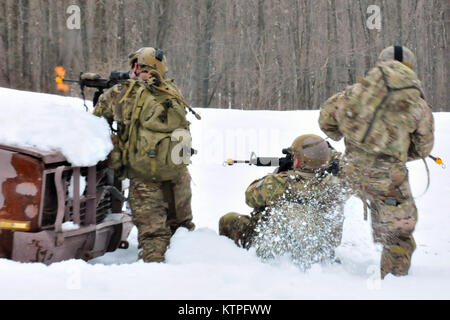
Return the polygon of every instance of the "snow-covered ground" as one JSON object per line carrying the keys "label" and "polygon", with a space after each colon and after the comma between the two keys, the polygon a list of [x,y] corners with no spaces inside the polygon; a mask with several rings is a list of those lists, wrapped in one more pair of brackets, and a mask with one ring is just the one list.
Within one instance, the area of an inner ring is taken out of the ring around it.
{"label": "snow-covered ground", "polygon": [[[411,186],[419,213],[419,220],[415,234],[417,246],[409,276],[399,278],[388,275],[382,282],[378,276],[380,248],[372,243],[369,221],[364,221],[362,203],[353,197],[346,203],[343,241],[337,252],[342,263],[327,266],[315,265],[305,273],[300,270],[287,259],[264,263],[257,258],[254,251],[237,248],[231,240],[218,235],[218,220],[224,214],[231,211],[246,213],[250,212],[244,201],[245,188],[254,180],[268,173],[273,169],[245,165],[223,166],[225,158],[246,159],[253,150],[258,156],[282,156],[281,149],[290,145],[294,138],[304,133],[314,133],[325,137],[317,125],[318,111],[251,111],[209,109],[197,111],[203,116],[201,122],[190,116],[194,148],[200,152],[192,158],[191,170],[193,194],[192,206],[196,230],[192,232],[180,228],[175,234],[166,255],[166,263],[144,263],[137,260],[136,228],[131,232],[129,249],[116,251],[90,261],[72,260],[46,266],[42,264],[24,264],[0,258],[0,299],[286,299],[450,299],[450,168],[444,169],[429,161],[431,184],[427,194],[418,197],[426,189],[427,177],[424,165],[420,160],[409,164]],[[40,94],[35,94],[0,88],[0,144],[7,139],[30,144],[36,143],[35,135],[43,135],[47,145],[47,137],[44,133],[21,127],[22,115],[35,120],[39,130],[50,131],[56,127],[51,113],[39,114],[46,105],[65,111],[70,121],[81,125],[77,118],[83,118],[83,123],[93,124],[87,115],[80,99]],[[436,141],[432,154],[450,162],[450,113],[435,113]],[[82,156],[80,162],[101,158],[109,146],[100,144],[93,152],[91,140],[80,132],[68,130],[70,145]],[[86,130],[92,134],[104,135],[103,123],[94,129],[87,125]],[[11,135],[12,121],[16,121],[19,131]],[[343,151],[343,143],[332,143],[337,149]]]}

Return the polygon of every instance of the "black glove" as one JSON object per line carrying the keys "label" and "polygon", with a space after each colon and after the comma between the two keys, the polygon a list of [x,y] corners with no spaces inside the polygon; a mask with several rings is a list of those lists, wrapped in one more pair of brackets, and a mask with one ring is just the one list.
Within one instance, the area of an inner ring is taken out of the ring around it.
{"label": "black glove", "polygon": [[336,176],[339,174],[339,160],[337,159],[335,159],[331,161],[329,166],[326,170],[327,172],[332,174]]}
{"label": "black glove", "polygon": [[95,107],[97,103],[99,98],[103,92],[98,90],[98,91],[95,92],[93,99],[93,107]]}
{"label": "black glove", "polygon": [[289,152],[286,156],[287,157],[281,158],[279,160],[279,167],[277,171],[279,173],[291,170],[293,167],[293,163],[292,156]]}

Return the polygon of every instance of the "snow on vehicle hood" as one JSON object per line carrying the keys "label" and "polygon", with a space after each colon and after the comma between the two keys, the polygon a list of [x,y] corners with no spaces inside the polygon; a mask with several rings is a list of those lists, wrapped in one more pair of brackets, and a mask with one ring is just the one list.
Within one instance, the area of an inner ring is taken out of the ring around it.
{"label": "snow on vehicle hood", "polygon": [[0,144],[24,147],[32,147],[47,151],[60,151],[73,166],[91,166],[105,159],[113,147],[110,138],[110,130],[106,120],[92,115],[90,112],[86,112],[81,99],[54,95],[0,88]]}

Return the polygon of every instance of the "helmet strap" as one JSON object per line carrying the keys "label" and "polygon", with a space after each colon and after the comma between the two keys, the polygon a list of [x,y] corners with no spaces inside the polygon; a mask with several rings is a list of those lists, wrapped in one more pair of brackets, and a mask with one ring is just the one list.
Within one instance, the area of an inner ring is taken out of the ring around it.
{"label": "helmet strap", "polygon": [[133,70],[134,74],[138,75],[138,64],[137,61],[134,65],[134,66]]}

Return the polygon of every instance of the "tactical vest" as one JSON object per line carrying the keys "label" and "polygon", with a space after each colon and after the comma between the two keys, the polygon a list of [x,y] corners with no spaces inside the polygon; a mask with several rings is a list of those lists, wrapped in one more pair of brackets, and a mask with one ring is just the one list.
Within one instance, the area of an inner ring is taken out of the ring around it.
{"label": "tactical vest", "polygon": [[120,152],[121,164],[125,169],[127,178],[138,177],[142,179],[154,182],[172,181],[178,178],[189,162],[186,158],[190,148],[189,123],[186,119],[186,110],[181,95],[175,85],[168,81],[164,81],[159,89],[142,80],[129,80],[128,88],[119,101],[119,105],[132,98],[133,104],[122,104],[123,121],[119,125],[118,140],[118,148]]}

